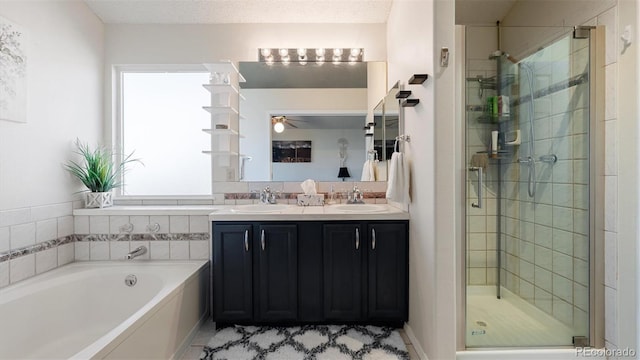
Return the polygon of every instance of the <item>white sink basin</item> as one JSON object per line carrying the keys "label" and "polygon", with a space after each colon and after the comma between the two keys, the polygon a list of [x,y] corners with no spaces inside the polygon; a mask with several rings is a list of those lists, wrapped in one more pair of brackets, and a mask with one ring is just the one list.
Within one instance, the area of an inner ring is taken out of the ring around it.
{"label": "white sink basin", "polygon": [[384,205],[362,204],[351,204],[349,205],[335,205],[331,207],[338,211],[344,212],[365,213],[380,212],[384,212],[389,209]]}
{"label": "white sink basin", "polygon": [[283,204],[252,204],[250,205],[240,205],[235,207],[231,209],[231,212],[238,213],[273,213],[282,211],[290,207],[289,205]]}

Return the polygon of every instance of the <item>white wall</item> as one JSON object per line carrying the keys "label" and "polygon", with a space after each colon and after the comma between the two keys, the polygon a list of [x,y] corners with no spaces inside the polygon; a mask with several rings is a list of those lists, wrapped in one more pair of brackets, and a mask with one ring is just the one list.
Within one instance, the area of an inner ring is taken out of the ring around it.
{"label": "white wall", "polygon": [[[367,113],[367,89],[242,89],[242,95],[246,98],[241,104],[241,114],[244,118],[240,123],[240,133],[245,137],[240,139],[240,152],[245,155],[253,157],[251,161],[246,163],[245,176],[246,181],[267,181],[271,179],[271,169],[270,165],[271,155],[271,123],[270,114],[286,113],[287,115],[304,114],[311,115],[316,112],[320,114],[345,114],[363,115]],[[332,146],[337,146],[335,142],[337,138],[329,138],[325,141]],[[359,148],[364,155],[365,150],[363,141]],[[275,176],[275,180],[284,180],[280,177]],[[352,146],[350,150],[354,151],[357,148]],[[359,131],[363,138],[364,132]],[[319,145],[314,144],[314,149]],[[276,170],[273,175],[278,175]]]}
{"label": "white wall", "polygon": [[410,239],[409,321],[407,329],[422,357],[432,359],[450,359],[455,357],[455,307],[456,295],[454,247],[456,243],[454,226],[456,202],[454,198],[456,182],[455,174],[454,107],[454,63],[451,57],[451,67],[442,70],[435,62],[441,47],[454,48],[453,29],[454,1],[417,1],[395,1],[387,24],[388,64],[388,83],[392,84],[399,79],[404,85],[413,73],[427,73],[432,77],[422,85],[406,85],[406,89],[412,90],[413,96],[420,99],[420,104],[414,108],[405,109],[404,125],[405,133],[412,136],[412,141],[405,146],[405,152],[410,160],[412,201],[409,209],[411,214]]}
{"label": "white wall", "polygon": [[[112,66],[119,64],[198,64],[226,59],[237,61],[257,61],[258,49],[264,47],[305,48],[326,47],[363,47],[365,61],[384,61],[386,57],[385,24],[232,24],[210,25],[139,25],[111,24],[106,26],[105,70],[108,77],[112,77]],[[108,136],[112,137],[112,108],[107,108],[105,126]],[[112,82],[105,84],[108,96],[106,100],[106,104],[112,104]]]}
{"label": "white wall", "polygon": [[[0,262],[0,288],[73,261],[74,247],[68,236],[74,233],[73,204],[83,186],[63,169],[62,163],[72,158],[76,138],[93,145],[102,140],[101,129],[103,110],[103,25],[83,2],[20,1],[2,1],[0,15],[26,29],[27,71],[27,123],[0,122],[0,253],[13,252],[18,255]],[[59,240],[41,248],[41,244],[52,240]]]}
{"label": "white wall", "polygon": [[0,10],[0,15],[25,28],[27,32],[27,124],[22,124],[0,121],[0,210],[4,210],[70,201],[82,187],[64,170],[61,164],[71,157],[74,139],[78,138],[93,145],[101,140],[101,126],[103,110],[103,25],[83,2],[18,1],[3,1]]}

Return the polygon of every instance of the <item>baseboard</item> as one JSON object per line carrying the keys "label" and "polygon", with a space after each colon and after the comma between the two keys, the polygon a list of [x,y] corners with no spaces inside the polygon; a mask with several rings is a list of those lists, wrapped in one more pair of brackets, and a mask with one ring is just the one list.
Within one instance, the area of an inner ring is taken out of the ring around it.
{"label": "baseboard", "polygon": [[408,323],[405,323],[404,328],[404,330],[406,334],[409,338],[413,347],[420,358],[422,360],[429,360],[426,354],[422,348],[419,342]]}

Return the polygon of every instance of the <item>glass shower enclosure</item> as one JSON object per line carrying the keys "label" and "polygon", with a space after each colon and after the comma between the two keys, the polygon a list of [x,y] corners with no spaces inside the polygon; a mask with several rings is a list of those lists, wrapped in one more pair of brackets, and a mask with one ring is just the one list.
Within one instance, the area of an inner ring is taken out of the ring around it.
{"label": "glass shower enclosure", "polygon": [[466,327],[465,342],[467,348],[561,346],[588,344],[589,331],[590,281],[589,262],[590,240],[590,52],[589,29],[554,28],[494,27],[468,26],[466,30],[465,133],[466,167]]}

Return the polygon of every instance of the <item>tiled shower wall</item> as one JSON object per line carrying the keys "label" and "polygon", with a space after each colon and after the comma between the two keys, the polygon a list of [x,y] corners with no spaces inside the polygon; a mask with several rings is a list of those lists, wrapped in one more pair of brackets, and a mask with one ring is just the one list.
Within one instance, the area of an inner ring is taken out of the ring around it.
{"label": "tiled shower wall", "polygon": [[[606,85],[605,89],[604,119],[597,119],[603,123],[605,141],[604,148],[596,151],[604,151],[604,171],[595,175],[604,177],[604,208],[605,212],[604,227],[604,284],[593,284],[597,286],[604,286],[605,328],[605,340],[607,349],[615,349],[619,341],[618,327],[617,320],[619,316],[617,307],[618,267],[617,251],[618,243],[617,235],[618,225],[617,201],[618,197],[617,181],[618,169],[617,99],[618,85],[618,61],[620,55],[618,30],[619,26],[618,4],[590,19],[584,20],[583,25],[604,26],[606,34],[605,45],[605,65],[604,69]],[[467,228],[472,232],[467,234],[467,248],[472,247],[470,251],[482,251],[482,240],[485,236],[491,240],[491,227],[496,223],[488,215],[475,215],[468,216]],[[466,65],[470,66],[485,59],[487,49],[495,50],[495,30],[492,34],[488,28],[485,32],[474,38],[474,44],[467,48],[467,56],[474,60]],[[479,252],[474,255],[476,261],[470,263],[468,258],[467,282],[473,284],[484,284],[483,280],[488,279],[486,283],[490,285],[491,275],[486,277],[482,275],[494,273],[492,268],[481,268],[483,255]],[[576,266],[584,265],[580,254],[584,251],[581,234],[577,233],[572,257],[576,260]],[[584,303],[577,307],[575,314],[567,310],[566,322],[570,316],[573,322],[580,323],[584,317],[583,309]],[[530,294],[531,285],[533,285],[534,295],[533,300],[535,304],[535,266],[533,278],[528,281],[524,279],[522,289]],[[553,266],[553,258],[554,248],[552,242],[550,247],[540,245],[539,256],[551,254],[551,266]],[[560,240],[556,244],[556,264],[560,264],[569,250],[565,247],[564,252],[560,251]],[[556,306],[558,312],[563,306],[569,310],[569,302],[556,295]],[[575,300],[576,295],[585,292],[580,281],[572,281],[576,283],[577,293],[572,289],[571,298]],[[475,191],[472,177],[468,184],[468,203],[474,197]],[[540,281],[545,276],[549,280],[549,271],[539,265],[538,277]],[[545,309],[553,311],[553,296],[550,301],[546,301]],[[487,132],[478,135],[483,140],[475,144],[480,144],[487,141]],[[470,244],[470,236],[475,236],[480,243]],[[555,277],[561,282],[570,278],[559,275]],[[574,193],[570,194],[575,200],[582,195]],[[523,268],[518,267],[518,272],[531,265],[524,263]],[[562,183],[556,190],[556,195],[562,195],[558,192],[562,187]],[[534,219],[534,238],[533,247],[535,245],[535,223]],[[526,224],[525,231],[530,230],[531,226]],[[526,168],[520,170],[526,177]],[[512,287],[516,286],[516,281],[512,280]],[[550,193],[553,197],[553,185]],[[568,213],[569,206],[563,212]],[[493,40],[494,46],[488,45]],[[584,184],[577,184],[574,189]],[[476,50],[483,45],[484,49]],[[469,39],[469,34],[467,34],[467,44]],[[553,213],[553,203],[550,209]],[[532,252],[535,256],[535,246]],[[574,274],[579,270],[573,269]],[[569,192],[563,194],[569,196]],[[469,203],[466,209],[470,209]],[[544,293],[538,291],[539,295]],[[553,231],[551,235],[553,240]]]}
{"label": "tiled shower wall", "polygon": [[[485,205],[480,209],[472,207],[471,203],[478,203],[477,184],[477,173],[469,172],[467,179],[467,223],[466,242],[467,254],[466,258],[467,284],[472,285],[492,285],[497,283],[497,211],[498,161],[492,158],[484,170],[484,178],[482,190]],[[471,166],[470,160],[474,154],[488,151],[490,144],[491,132],[497,126],[493,124],[484,124],[477,120],[484,115],[483,108],[488,97],[496,95],[496,89],[481,89],[481,83],[477,78],[488,79],[496,76],[496,60],[489,60],[490,54],[496,50],[496,29],[492,27],[469,27],[466,36],[467,51],[466,78],[466,136],[467,166]]]}
{"label": "tiled shower wall", "polygon": [[[520,129],[523,143],[516,148],[511,161],[505,161],[502,166],[501,239],[501,284],[535,306],[575,329],[575,335],[588,335],[589,285],[589,92],[588,82],[572,87],[535,98],[535,111],[533,115],[534,151],[536,158],[542,155],[555,154],[559,160],[554,164],[537,161],[536,166],[536,190],[533,199],[528,194],[528,167],[517,162],[517,158],[526,158],[529,154],[530,125],[529,120],[530,103],[523,102],[513,108],[518,113],[517,120],[507,125],[512,129]],[[565,82],[570,78],[588,71],[588,40],[572,40],[567,36],[523,60],[531,64],[533,71],[533,93],[547,90],[551,86]],[[529,95],[528,77],[520,66],[518,77],[520,100]]]}

